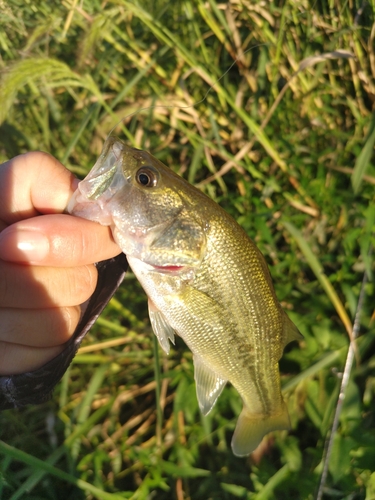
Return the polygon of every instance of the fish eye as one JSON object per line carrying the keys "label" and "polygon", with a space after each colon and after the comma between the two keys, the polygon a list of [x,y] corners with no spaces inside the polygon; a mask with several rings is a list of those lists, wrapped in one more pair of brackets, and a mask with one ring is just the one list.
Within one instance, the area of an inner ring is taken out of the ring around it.
{"label": "fish eye", "polygon": [[154,187],[157,185],[158,179],[158,174],[156,170],[152,167],[148,166],[143,166],[137,171],[136,176],[136,180],[141,186],[146,187]]}

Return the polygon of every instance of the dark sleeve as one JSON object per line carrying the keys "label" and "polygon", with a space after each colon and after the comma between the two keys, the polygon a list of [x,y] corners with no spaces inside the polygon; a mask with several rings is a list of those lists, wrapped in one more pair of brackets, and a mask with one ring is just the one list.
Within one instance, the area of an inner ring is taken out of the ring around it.
{"label": "dark sleeve", "polygon": [[0,410],[22,407],[28,404],[40,404],[51,398],[53,389],[61,379],[75,355],[83,339],[121,283],[125,275],[128,265],[125,255],[121,253],[116,257],[97,264],[98,274],[98,280],[96,288],[90,299],[77,327],[71,338],[66,344],[63,352],[40,368],[31,372],[9,376],[0,376]]}

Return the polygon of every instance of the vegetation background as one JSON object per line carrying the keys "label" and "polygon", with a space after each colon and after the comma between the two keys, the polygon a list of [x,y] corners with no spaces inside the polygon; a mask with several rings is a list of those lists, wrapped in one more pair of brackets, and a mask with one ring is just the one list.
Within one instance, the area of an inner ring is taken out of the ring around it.
{"label": "vegetation background", "polygon": [[227,386],[210,416],[201,418],[196,401],[191,354],[180,339],[168,358],[159,352],[148,322],[145,295],[131,273],[90,333],[49,404],[0,414],[0,497],[4,499],[238,499],[313,499],[318,485],[326,436],[331,426],[348,345],[348,332],[354,319],[363,276],[368,273],[358,346],[360,361],[354,365],[333,447],[324,498],[375,499],[375,374],[373,306],[374,291],[372,258],[368,254],[373,239],[375,166],[375,5],[374,0],[330,0],[230,1],[99,0],[0,0],[0,162],[35,148],[50,152],[80,177],[86,174],[94,163],[110,130],[123,118],[115,133],[131,144],[146,149],[217,201],[243,226],[267,258],[279,299],[304,335],[304,341],[289,346],[280,364],[284,391],[294,429],[268,436],[258,451],[247,459],[233,457],[229,444],[242,403],[235,390]]}

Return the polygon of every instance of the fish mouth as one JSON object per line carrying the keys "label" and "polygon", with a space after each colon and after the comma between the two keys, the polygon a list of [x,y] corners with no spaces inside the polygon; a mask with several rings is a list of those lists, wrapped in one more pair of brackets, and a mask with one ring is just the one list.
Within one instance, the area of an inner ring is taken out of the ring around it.
{"label": "fish mouth", "polygon": [[108,208],[110,200],[99,200],[92,201],[88,199],[77,189],[71,198],[67,207],[66,212],[72,215],[80,217],[97,222],[105,226],[111,226],[113,223],[113,218],[111,210]]}
{"label": "fish mouth", "polygon": [[108,138],[104,146],[103,151],[99,158],[87,176],[79,183],[77,188],[70,200],[66,209],[67,213],[94,221],[107,226],[113,224],[113,211],[110,204],[114,197],[123,189],[127,182],[124,176],[119,158],[121,151],[121,147]]}
{"label": "fish mouth", "polygon": [[194,279],[196,270],[192,267],[188,265],[168,265],[162,266],[160,265],[148,264],[150,267],[152,272],[158,273],[167,276],[181,280],[185,282],[192,282]]}
{"label": "fish mouth", "polygon": [[102,153],[97,161],[89,173],[85,178],[84,181],[79,184],[78,188],[83,196],[90,201],[95,201],[105,196],[106,199],[112,198],[126,183],[122,168],[122,164],[120,160],[123,149],[121,141],[110,136],[105,142]]}

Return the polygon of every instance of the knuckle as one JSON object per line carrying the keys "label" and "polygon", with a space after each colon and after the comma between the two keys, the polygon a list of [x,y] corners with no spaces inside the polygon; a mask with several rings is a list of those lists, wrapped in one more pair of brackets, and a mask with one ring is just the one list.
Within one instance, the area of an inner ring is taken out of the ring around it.
{"label": "knuckle", "polygon": [[86,301],[93,293],[95,289],[97,281],[97,273],[96,269],[94,265],[87,265],[76,268],[76,271],[72,277],[77,301],[76,303],[80,304]]}
{"label": "knuckle", "polygon": [[81,315],[81,311],[80,306],[72,306],[70,307],[62,308],[61,312],[62,316],[64,329],[63,328],[64,342],[68,340],[75,330],[78,323]]}

